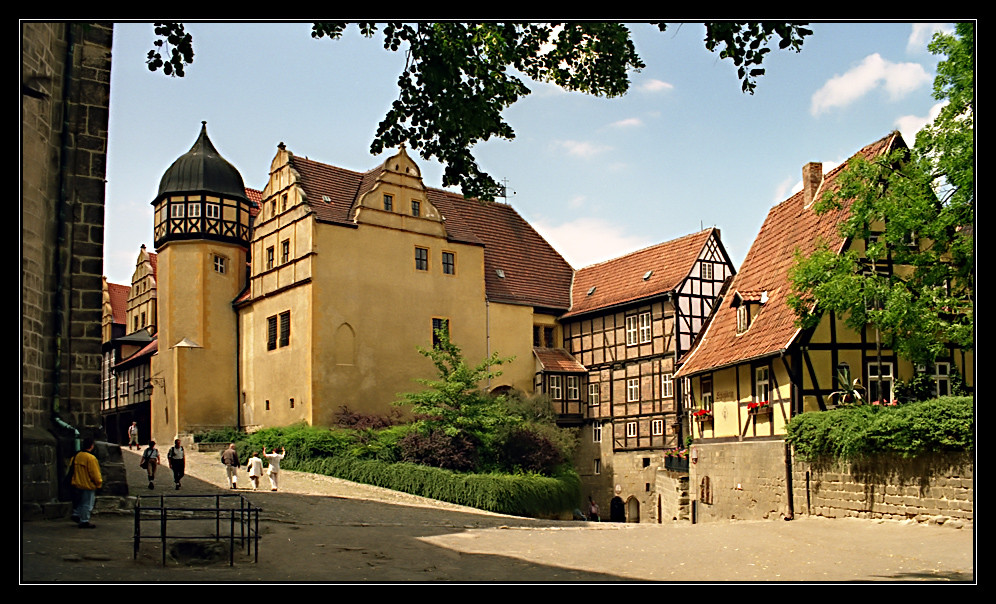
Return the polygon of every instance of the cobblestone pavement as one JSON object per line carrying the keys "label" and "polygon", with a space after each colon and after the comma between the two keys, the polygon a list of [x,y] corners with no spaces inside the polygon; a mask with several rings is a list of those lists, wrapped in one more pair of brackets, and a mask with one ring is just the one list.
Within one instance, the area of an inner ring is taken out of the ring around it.
{"label": "cobblestone pavement", "polygon": [[279,492],[249,490],[245,471],[239,472],[240,489],[228,489],[218,453],[189,453],[188,470],[180,491],[174,490],[169,468],[160,468],[153,492],[148,489],[137,451],[123,451],[131,494],[140,495],[240,494],[262,510],[258,563],[239,550],[231,567],[225,559],[209,563],[170,556],[164,566],[158,541],[143,541],[134,559],[134,514],[99,509],[94,518],[95,530],[80,530],[67,519],[23,522],[21,534],[21,584],[77,583],[388,582],[606,582],[629,581],[714,582],[894,582],[933,581],[975,583],[974,530],[903,522],[801,517],[793,521],[742,521],[699,524],[626,524],[547,521],[499,515],[328,477],[282,470]]}

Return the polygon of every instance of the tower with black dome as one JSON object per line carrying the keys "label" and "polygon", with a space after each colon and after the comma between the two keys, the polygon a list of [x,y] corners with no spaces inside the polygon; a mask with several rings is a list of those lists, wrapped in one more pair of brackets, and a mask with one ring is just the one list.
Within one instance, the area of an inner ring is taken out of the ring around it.
{"label": "tower with black dome", "polygon": [[237,322],[233,302],[245,286],[247,253],[251,226],[250,202],[240,172],[218,153],[207,135],[206,122],[202,122],[201,133],[189,151],[178,158],[162,176],[157,196],[154,200],[154,242],[158,255],[158,352],[152,363],[151,433],[161,438],[170,435],[237,424],[237,371],[238,343]]}

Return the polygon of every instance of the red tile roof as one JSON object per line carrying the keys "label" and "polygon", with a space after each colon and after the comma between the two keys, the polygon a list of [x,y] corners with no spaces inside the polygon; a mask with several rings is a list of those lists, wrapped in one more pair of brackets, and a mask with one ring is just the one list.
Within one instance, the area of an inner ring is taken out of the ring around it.
{"label": "red tile roof", "polygon": [[572,307],[564,317],[570,317],[629,302],[645,299],[675,290],[690,273],[706,242],[713,233],[719,236],[719,230],[712,228],[643,249],[618,258],[580,269],[576,272],[572,289]]}
{"label": "red tile roof", "polygon": [[108,290],[112,312],[112,320],[114,324],[126,324],[126,318],[128,297],[130,290],[130,285],[117,284],[108,282]]}
{"label": "red tile roof", "polygon": [[153,340],[128,357],[120,360],[115,364],[115,368],[119,368],[122,369],[127,366],[136,364],[137,361],[150,356],[158,351],[158,339],[154,338]]}
{"label": "red tile roof", "polygon": [[[572,268],[554,248],[544,239],[509,204],[487,203],[444,190],[426,188],[427,198],[444,217],[448,240],[475,245],[483,245],[485,249],[485,285],[489,300],[562,310],[568,309]],[[291,164],[300,176],[299,182],[318,221],[354,226],[350,211],[362,195],[372,187],[383,166],[361,173],[339,168],[291,154]]]}
{"label": "red tile roof", "polygon": [[[685,358],[677,375],[684,376],[778,353],[788,348],[799,333],[794,312],[787,302],[791,287],[788,274],[794,263],[795,251],[809,255],[822,241],[832,249],[842,250],[845,241],[838,232],[838,226],[847,216],[847,207],[817,215],[811,205],[805,206],[804,192],[800,192],[772,208],[733,282],[726,297],[720,304],[697,344]],[[730,304],[736,291],[745,299],[760,301],[760,292],[767,292],[767,299],[745,333],[737,335],[737,309]],[[904,145],[897,131],[861,149],[856,155],[868,158],[884,154]],[[846,166],[846,162],[826,174],[818,194],[839,186],[837,179]]]}
{"label": "red tile roof", "polygon": [[570,355],[566,350],[558,348],[552,348],[536,347],[533,350],[535,356],[539,362],[543,371],[548,372],[559,372],[586,373],[587,369]]}
{"label": "red tile roof", "polygon": [[263,198],[262,191],[246,187],[245,190],[246,198],[251,202],[250,211],[250,215],[254,217],[258,214],[261,209],[262,200]]}

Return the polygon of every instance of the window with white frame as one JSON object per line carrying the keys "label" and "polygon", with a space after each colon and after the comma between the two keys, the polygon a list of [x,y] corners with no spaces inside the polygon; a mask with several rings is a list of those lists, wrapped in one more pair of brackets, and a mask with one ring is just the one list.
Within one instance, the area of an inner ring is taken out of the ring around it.
{"label": "window with white frame", "polygon": [[700,379],[700,385],[702,392],[701,397],[703,409],[712,410],[713,403],[712,380],[712,376],[705,376]]}
{"label": "window with white frame", "polygon": [[184,218],[184,207],[185,207],[183,203],[175,203],[171,204],[170,213],[171,218]]}
{"label": "window with white frame", "polygon": [[214,271],[220,274],[225,274],[226,270],[226,258],[222,256],[218,255],[213,255],[213,261]]}
{"label": "window with white frame", "polygon": [[766,365],[765,367],[757,367],[755,370],[755,402],[764,402],[769,401],[770,392],[769,369]]}
{"label": "window with white frame", "polygon": [[600,423],[595,423],[592,430],[593,440],[592,442],[596,443],[600,443],[602,440],[602,427]]}
{"label": "window with white frame", "polygon": [[205,207],[205,214],[207,218],[220,218],[220,204],[216,203],[207,203]]}
{"label": "window with white frame", "polygon": [[626,384],[627,402],[635,402],[640,400],[640,378],[629,378]]}
{"label": "window with white frame", "polygon": [[200,202],[192,202],[187,204],[187,213],[188,217],[195,218],[200,216]]}
{"label": "window with white frame", "polygon": [[567,376],[566,380],[567,400],[580,400],[580,380],[579,376]]}
{"label": "window with white frame", "polygon": [[749,306],[746,302],[742,302],[737,308],[737,333],[740,334],[746,332],[750,324],[750,315]]}
{"label": "window with white frame", "polygon": [[933,365],[933,379],[935,383],[935,392],[937,397],[947,396],[951,394],[950,377],[950,363],[946,362],[938,362]]}
{"label": "window with white frame", "polygon": [[632,438],[637,436],[637,422],[628,422],[626,425],[626,438]]}
{"label": "window with white frame", "polygon": [[651,429],[652,435],[657,436],[663,435],[664,431],[664,423],[662,419],[654,419],[651,423]]}
{"label": "window with white frame", "polygon": [[639,317],[636,315],[626,317],[626,345],[630,346],[638,344],[639,334]]}
{"label": "window with white frame", "polygon": [[665,398],[674,397],[673,384],[673,373],[664,373],[662,376],[662,397]]}
{"label": "window with white frame", "polygon": [[707,279],[709,280],[713,279],[713,264],[709,262],[700,262],[700,274],[703,279]]}
{"label": "window with white frame", "polygon": [[869,395],[869,401],[885,401],[889,402],[893,400],[893,364],[890,362],[878,364],[873,362],[867,364],[868,372],[868,378],[867,391]]}
{"label": "window with white frame", "polygon": [[651,313],[649,312],[639,314],[639,343],[650,343],[652,339],[652,330]]}
{"label": "window with white frame", "polygon": [[562,399],[562,377],[558,375],[551,375],[547,377],[548,393],[551,399],[560,400]]}
{"label": "window with white frame", "polygon": [[598,457],[593,460],[593,471],[595,475],[599,475],[601,472],[601,461]]}
{"label": "window with white frame", "polygon": [[596,383],[592,383],[588,385],[588,402],[589,406],[596,406],[600,404],[600,385]]}

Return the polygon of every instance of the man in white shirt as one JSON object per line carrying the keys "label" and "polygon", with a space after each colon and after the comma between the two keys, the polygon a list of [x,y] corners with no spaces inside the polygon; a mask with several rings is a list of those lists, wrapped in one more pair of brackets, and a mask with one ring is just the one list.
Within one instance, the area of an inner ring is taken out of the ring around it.
{"label": "man in white shirt", "polygon": [[285,450],[282,446],[278,454],[276,449],[273,449],[271,453],[267,453],[264,446],[262,451],[269,464],[268,473],[269,479],[271,483],[271,491],[278,491],[278,478],[280,461],[285,457]]}

